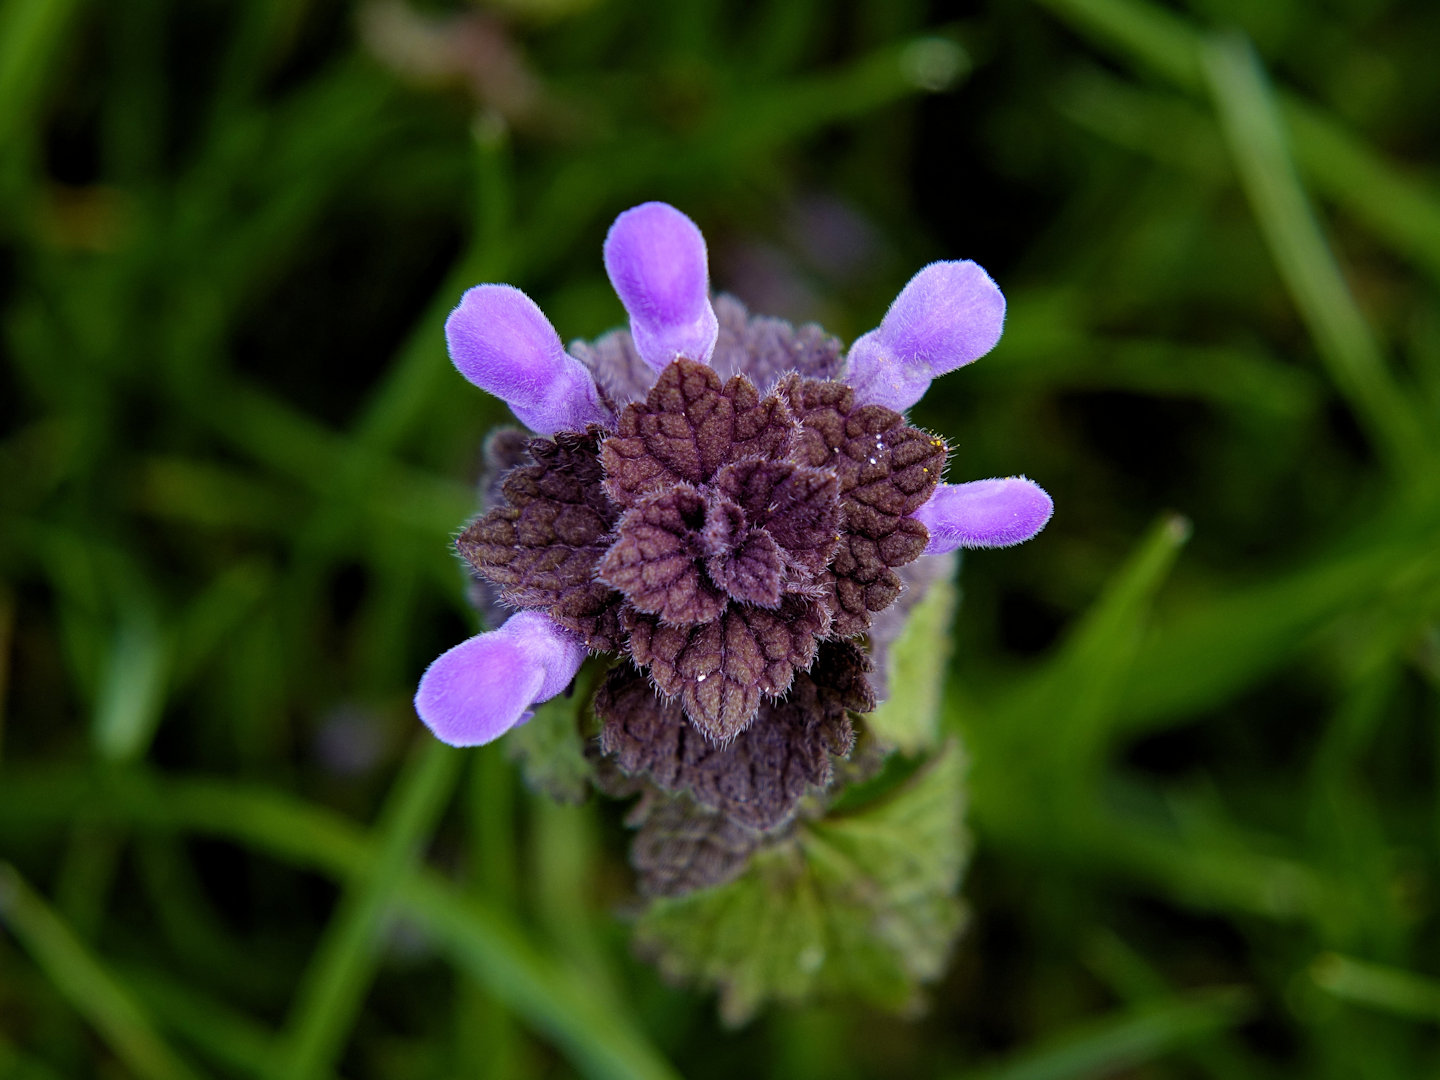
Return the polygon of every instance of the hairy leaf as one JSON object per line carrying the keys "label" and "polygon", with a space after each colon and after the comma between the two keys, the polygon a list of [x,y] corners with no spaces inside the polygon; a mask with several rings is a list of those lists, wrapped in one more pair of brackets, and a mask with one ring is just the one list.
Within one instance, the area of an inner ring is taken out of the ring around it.
{"label": "hairy leaf", "polygon": [[894,570],[921,556],[929,536],[924,526],[909,516],[930,498],[943,473],[947,448],[940,439],[907,425],[900,414],[876,404],[856,406],[852,389],[840,383],[789,377],[782,381],[778,390],[789,402],[802,428],[795,451],[795,458],[811,467],[830,469],[838,479],[845,526],[831,565],[823,575],[834,613],[833,633],[841,637],[862,633],[869,627],[872,615],[893,603],[902,589]]}
{"label": "hairy leaf", "polygon": [[630,847],[630,861],[637,873],[640,893],[646,896],[678,896],[728,881],[742,871],[752,853],[765,841],[767,835],[685,795],[668,795],[651,787],[627,817],[627,824],[638,829]]}
{"label": "hairy leaf", "polygon": [[821,604],[791,595],[776,612],[747,605],[731,605],[715,622],[688,628],[666,626],[655,616],[632,610],[625,611],[625,624],[630,633],[630,654],[637,664],[648,668],[656,686],[667,695],[678,696],[688,717],[707,737],[722,744],[730,741],[753,720],[763,696],[774,699],[788,690],[796,670],[807,670],[815,658],[818,640],[828,628],[828,613]]}
{"label": "hairy leaf", "polygon": [[800,823],[791,836],[757,852],[744,873],[730,882],[682,897],[655,901],[637,924],[637,945],[671,977],[719,989],[721,1017],[730,1024],[744,1023],[767,999],[796,1002],[818,995],[853,995],[896,1011],[915,1005],[921,983],[940,975],[951,943],[963,923],[963,909],[955,896],[968,851],[961,818],[964,800],[962,756],[953,742],[909,781],[880,800],[836,819]]}
{"label": "hairy leaf", "polygon": [[777,397],[760,397],[753,384],[740,375],[723,384],[712,367],[681,358],[664,369],[644,402],[633,402],[620,413],[617,432],[604,440],[601,449],[606,489],[614,501],[628,508],[655,488],[678,482],[701,484],[708,482],[722,464],[744,456],[773,457],[782,455],[796,429],[787,404]]}
{"label": "hairy leaf", "polygon": [[599,564],[596,572],[602,581],[623,592],[637,610],[653,615],[669,626],[686,627],[715,620],[727,603],[724,595],[703,572],[700,531],[705,519],[705,501],[699,491],[686,483],[647,496],[620,518],[616,540]]}
{"label": "hairy leaf", "polygon": [[706,567],[712,579],[733,600],[767,608],[777,608],[781,602],[785,559],[779,546],[767,531],[761,529],[746,528],[733,538],[724,549],[717,551],[706,560]]}
{"label": "hairy leaf", "polygon": [[743,509],[750,524],[766,530],[784,552],[787,565],[810,576],[824,569],[836,549],[843,516],[839,501],[839,481],[835,474],[782,461],[748,459],[727,465],[716,475],[716,488]]}
{"label": "hairy leaf", "polygon": [[600,744],[626,774],[648,776],[661,790],[690,793],[697,802],[755,829],[771,829],[787,819],[808,790],[826,788],[832,775],[831,757],[848,755],[854,738],[846,710],[865,711],[875,702],[865,675],[868,664],[862,652],[845,642],[824,645],[812,670],[796,675],[790,691],[780,703],[761,704],[756,719],[733,741],[719,746],[686,720],[678,703],[659,698],[641,673],[626,664],[613,669],[596,696],[595,710],[604,723]]}
{"label": "hairy leaf", "polygon": [[751,317],[742,303],[732,296],[722,294],[714,300],[719,333],[710,363],[723,379],[743,372],[764,393],[784,374],[791,371],[816,379],[839,378],[844,367],[842,342],[812,323],[796,327],[783,320],[765,317]]}
{"label": "hairy leaf", "polygon": [[578,341],[571,343],[568,350],[590,373],[604,402],[617,412],[625,405],[644,398],[655,381],[655,371],[643,360],[634,346],[633,339],[628,329],[617,329],[591,342]]}
{"label": "hairy leaf", "polygon": [[456,548],[477,573],[500,589],[502,599],[511,606],[546,609],[560,624],[583,636],[588,647],[601,652],[618,648],[622,640],[618,619],[619,596],[594,576],[617,512],[604,495],[596,449],[600,432],[593,430],[583,435],[562,433],[554,440],[534,439],[528,448],[534,463],[511,468],[500,485],[505,501],[470,524],[457,540]]}

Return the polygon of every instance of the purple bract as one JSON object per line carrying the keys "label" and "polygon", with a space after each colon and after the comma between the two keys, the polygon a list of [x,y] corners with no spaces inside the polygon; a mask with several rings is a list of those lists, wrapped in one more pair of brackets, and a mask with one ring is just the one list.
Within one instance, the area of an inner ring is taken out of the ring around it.
{"label": "purple bract", "polygon": [[[465,529],[456,544],[492,604],[515,612],[502,626],[451,649],[426,672],[415,706],[439,739],[469,746],[497,738],[570,681],[587,652],[617,656],[594,699],[609,787],[683,801],[690,810],[645,810],[655,820],[701,816],[732,852],[746,849],[742,836],[783,826],[807,791],[824,788],[855,740],[851,716],[873,708],[872,667],[865,646],[873,619],[901,597],[913,561],[960,547],[999,547],[1028,539],[1043,527],[1053,510],[1048,495],[1024,477],[942,485],[947,449],[942,440],[910,425],[903,415],[935,377],[984,355],[1000,337],[1006,302],[996,286],[974,262],[939,262],[923,268],[901,292],[878,328],[858,339],[848,354],[822,330],[749,315],[734,299],[710,296],[704,238],[689,219],[669,205],[648,202],[619,216],[604,243],[605,267],[630,316],[630,329],[566,350],[532,300],[507,285],[481,285],[467,292],[445,327],[455,365],[470,381],[503,398],[538,437],[493,439],[486,511]],[[654,883],[696,877],[665,872]]]}

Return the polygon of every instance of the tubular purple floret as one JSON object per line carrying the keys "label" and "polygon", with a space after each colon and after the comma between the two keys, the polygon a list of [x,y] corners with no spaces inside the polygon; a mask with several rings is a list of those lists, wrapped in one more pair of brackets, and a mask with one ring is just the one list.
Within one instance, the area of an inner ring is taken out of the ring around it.
{"label": "tubular purple floret", "polygon": [[528,718],[530,707],[558,695],[569,685],[587,655],[580,638],[559,626],[548,615],[537,611],[519,611],[496,630],[483,633],[458,644],[434,660],[423,675],[415,699],[416,712],[437,738],[451,746],[474,746],[489,743]]}
{"label": "tubular purple floret", "polygon": [[675,208],[662,202],[648,202],[621,213],[612,225],[604,243],[603,257],[607,273],[630,318],[631,333],[637,350],[646,363],[658,371],[680,356],[708,364],[718,336],[718,321],[709,296],[707,252],[703,236],[692,220]]}
{"label": "tubular purple floret", "polygon": [[1005,297],[986,272],[972,260],[935,262],[920,270],[896,297],[879,326],[855,341],[849,353],[846,379],[855,389],[858,400],[880,404],[902,412],[919,401],[934,378],[969,363],[993,349],[1002,334],[1005,311]]}
{"label": "tubular purple floret", "polygon": [[583,431],[589,423],[608,425],[614,420],[602,403],[591,375],[579,362],[567,354],[557,332],[532,299],[511,285],[485,284],[468,289],[447,320],[445,330],[453,364],[468,381],[505,401],[519,420],[537,433],[548,436],[558,431]]}
{"label": "tubular purple floret", "polygon": [[980,480],[962,484],[940,484],[931,499],[911,516],[925,525],[930,535],[924,554],[940,554],[960,548],[988,548],[1012,546],[1029,539],[1041,531],[1053,513],[1053,502],[1048,494],[1031,480],[1022,476]]}

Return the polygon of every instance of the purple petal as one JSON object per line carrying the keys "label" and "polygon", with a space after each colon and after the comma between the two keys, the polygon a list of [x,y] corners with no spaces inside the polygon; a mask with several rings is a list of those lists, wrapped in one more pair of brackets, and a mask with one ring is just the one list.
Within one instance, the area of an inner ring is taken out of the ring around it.
{"label": "purple petal", "polygon": [[566,354],[558,334],[536,304],[521,291],[508,285],[486,284],[469,289],[446,321],[446,336],[453,364],[469,381],[507,402],[518,419],[532,430],[547,436],[559,431],[583,431],[590,422],[609,426],[612,418],[601,404],[592,378],[580,362]]}
{"label": "purple petal", "polygon": [[581,640],[538,611],[517,612],[500,629],[470,638],[439,656],[423,674],[415,700],[416,712],[437,738],[452,746],[473,746],[491,742],[525,719],[530,706],[555,696],[570,684],[587,654]]}
{"label": "purple petal", "polygon": [[709,362],[718,335],[718,322],[709,297],[706,245],[699,229],[687,216],[666,203],[648,202],[624,212],[613,223],[604,244],[604,264],[614,288],[630,316],[631,332],[638,352],[649,365],[659,371],[680,355],[702,363]]}
{"label": "purple petal", "polygon": [[1028,540],[1043,528],[1053,514],[1053,503],[1047,492],[1023,476],[975,481],[958,485],[940,484],[932,497],[913,516],[925,525],[931,535],[924,554],[940,554],[961,547],[1006,547]]}
{"label": "purple petal", "polygon": [[1005,297],[982,268],[969,260],[931,263],[916,274],[895,299],[878,328],[856,340],[849,353],[847,381],[856,389],[857,399],[904,411],[921,399],[933,378],[969,363],[990,351],[1001,337],[1005,312]]}

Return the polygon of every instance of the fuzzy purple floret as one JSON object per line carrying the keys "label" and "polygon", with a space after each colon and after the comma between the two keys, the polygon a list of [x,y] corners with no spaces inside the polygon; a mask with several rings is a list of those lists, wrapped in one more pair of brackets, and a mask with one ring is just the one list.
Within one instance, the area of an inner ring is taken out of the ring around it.
{"label": "fuzzy purple floret", "polygon": [[878,328],[857,339],[849,353],[846,380],[854,387],[859,401],[876,403],[903,412],[921,399],[934,378],[971,362],[993,349],[1002,334],[1006,299],[987,273],[973,261],[934,262],[917,273],[895,299]]}
{"label": "fuzzy purple floret", "polygon": [[574,678],[587,653],[581,640],[541,612],[525,611],[517,613],[498,629],[470,638],[439,656],[423,674],[415,700],[416,711],[438,739],[452,746],[474,746],[489,743],[528,718],[528,709],[561,693]]}
{"label": "fuzzy purple floret", "polygon": [[1043,489],[1025,476],[974,481],[957,485],[943,484],[913,516],[926,526],[930,536],[924,553],[931,555],[952,551],[958,548],[990,548],[1011,546],[1029,539],[1043,529],[1053,513],[1053,501]]}
{"label": "fuzzy purple floret", "polygon": [[708,362],[715,347],[719,324],[709,296],[707,252],[703,234],[687,216],[666,203],[648,202],[620,214],[609,231],[602,249],[605,267],[614,288],[628,312],[635,346],[645,362],[658,371],[681,356],[702,363]]}
{"label": "fuzzy purple floret", "polygon": [[601,402],[593,379],[580,362],[567,355],[558,334],[536,304],[520,290],[507,285],[485,284],[469,289],[446,321],[446,338],[453,363],[468,381],[505,401],[522,423],[543,436],[560,431],[583,431],[588,424],[606,424],[613,418]]}

